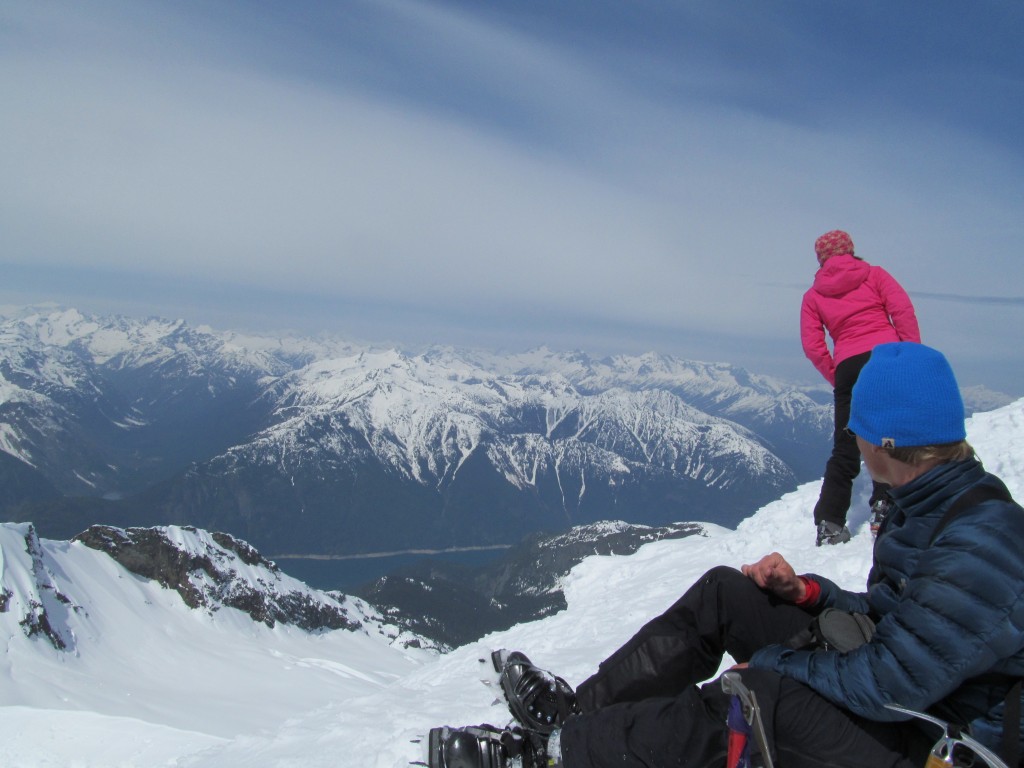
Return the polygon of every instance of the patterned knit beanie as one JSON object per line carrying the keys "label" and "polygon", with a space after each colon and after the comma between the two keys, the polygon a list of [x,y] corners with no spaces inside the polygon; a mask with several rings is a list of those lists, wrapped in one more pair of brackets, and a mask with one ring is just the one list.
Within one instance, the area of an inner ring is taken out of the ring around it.
{"label": "patterned knit beanie", "polygon": [[898,342],[879,345],[874,348],[853,389],[849,430],[873,445],[895,448],[936,445],[958,442],[966,438],[964,406],[954,374],[946,358],[938,351],[918,343]]}
{"label": "patterned knit beanie", "polygon": [[822,261],[832,256],[843,254],[847,254],[854,255],[854,248],[852,240],[849,234],[841,230],[834,230],[821,235],[815,242],[815,251],[818,259]]}

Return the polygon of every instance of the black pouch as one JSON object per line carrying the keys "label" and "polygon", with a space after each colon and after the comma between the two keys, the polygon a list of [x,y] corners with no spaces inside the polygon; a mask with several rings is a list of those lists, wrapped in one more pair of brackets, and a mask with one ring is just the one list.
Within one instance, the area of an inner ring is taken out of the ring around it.
{"label": "black pouch", "polygon": [[810,623],[808,627],[795,635],[786,643],[787,647],[797,650],[832,650],[844,653],[854,649],[870,640],[874,632],[875,625],[871,618],[863,614],[846,612],[832,608],[826,608]]}

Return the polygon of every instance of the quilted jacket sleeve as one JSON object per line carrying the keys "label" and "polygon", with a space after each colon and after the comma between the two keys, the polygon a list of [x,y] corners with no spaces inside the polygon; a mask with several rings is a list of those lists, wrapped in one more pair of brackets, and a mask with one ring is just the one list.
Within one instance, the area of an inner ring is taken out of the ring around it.
{"label": "quilted jacket sleeve", "polygon": [[[805,683],[826,698],[858,714],[876,720],[906,719],[883,705],[894,702],[919,711],[941,701],[968,679],[989,671],[1001,661],[1020,653],[1024,627],[1024,576],[1020,554],[1024,545],[1024,516],[1015,504],[992,500],[973,509],[945,529],[933,546],[921,553],[916,567],[900,590],[894,609],[882,618],[871,641],[850,653],[794,651],[775,644],[755,652],[749,666],[770,669]],[[823,600],[830,594],[853,596],[823,588]]]}
{"label": "quilted jacket sleeve", "polygon": [[814,366],[831,385],[835,386],[835,364],[826,342],[823,319],[815,308],[813,301],[809,294],[805,294],[801,305],[800,328],[802,345],[806,356]]}
{"label": "quilted jacket sleeve", "polygon": [[857,593],[842,589],[829,579],[816,574],[806,574],[807,577],[817,582],[821,589],[819,597],[815,605],[809,607],[813,610],[818,611],[828,608],[834,608],[848,612],[869,614],[871,610],[866,593]]}

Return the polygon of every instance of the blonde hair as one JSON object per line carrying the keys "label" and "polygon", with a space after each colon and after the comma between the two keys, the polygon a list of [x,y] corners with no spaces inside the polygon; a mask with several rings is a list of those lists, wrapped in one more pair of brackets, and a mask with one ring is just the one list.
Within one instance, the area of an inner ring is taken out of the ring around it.
{"label": "blonde hair", "polygon": [[912,466],[918,466],[928,462],[947,463],[961,461],[973,458],[975,454],[974,448],[965,440],[958,442],[935,445],[894,448],[884,448],[893,459]]}

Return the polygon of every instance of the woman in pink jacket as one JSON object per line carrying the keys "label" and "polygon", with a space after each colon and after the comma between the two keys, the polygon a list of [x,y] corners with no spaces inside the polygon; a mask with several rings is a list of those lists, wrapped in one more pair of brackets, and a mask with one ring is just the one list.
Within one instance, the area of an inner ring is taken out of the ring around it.
{"label": "woman in pink jacket", "polygon": [[[852,240],[845,231],[833,230],[816,239],[815,249],[819,265],[812,287],[804,294],[801,310],[801,339],[805,354],[834,389],[835,423],[833,451],[827,463],[819,498],[814,510],[814,521],[817,528],[817,545],[843,543],[851,537],[845,521],[851,501],[853,481],[860,471],[860,456],[854,436],[846,430],[853,386],[873,347],[881,343],[907,341],[920,343],[919,325],[910,298],[896,280],[880,267],[871,265],[855,256]],[[884,498],[886,487],[875,484],[871,498],[871,506]],[[831,353],[826,342],[826,330],[833,341]]]}

